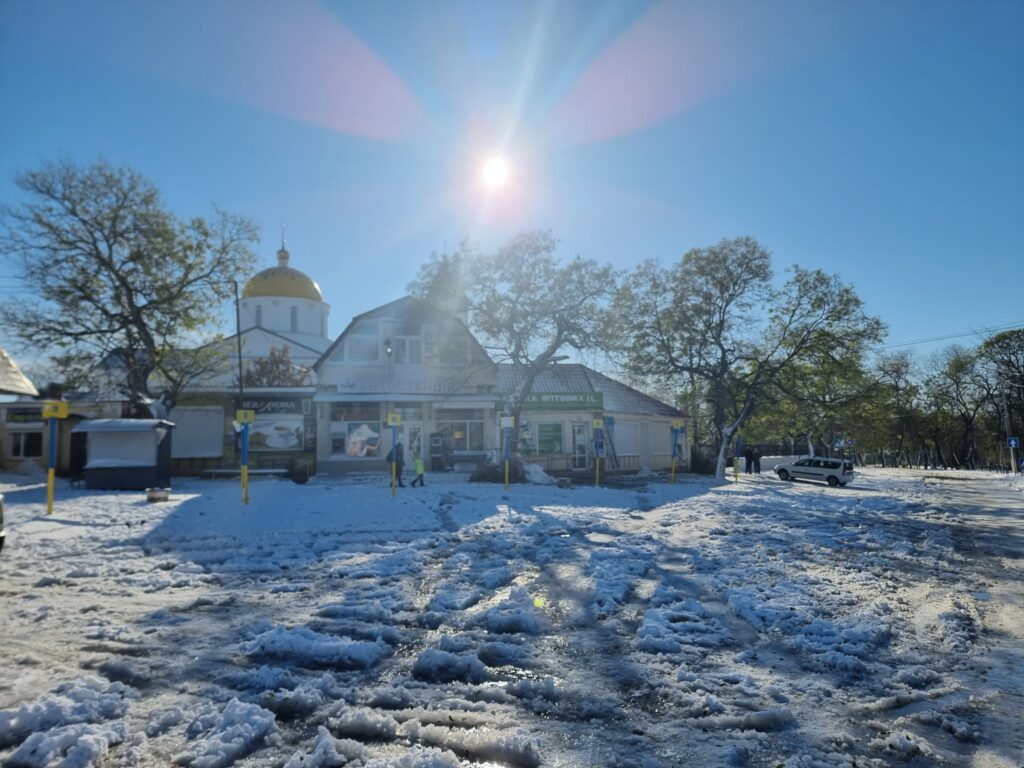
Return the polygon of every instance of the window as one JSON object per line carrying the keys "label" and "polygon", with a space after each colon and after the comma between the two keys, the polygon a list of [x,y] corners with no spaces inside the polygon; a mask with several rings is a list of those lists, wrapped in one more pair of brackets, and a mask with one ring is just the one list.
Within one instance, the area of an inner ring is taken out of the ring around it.
{"label": "window", "polygon": [[255,327],[262,327],[262,305],[257,305],[255,309]]}
{"label": "window", "polygon": [[421,404],[417,403],[395,403],[391,412],[398,414],[401,418],[403,425],[407,422],[415,422],[423,420],[423,408]]}
{"label": "window", "polygon": [[346,341],[346,359],[351,362],[377,362],[380,358],[381,347],[379,341],[375,338],[349,337]]}
{"label": "window", "polygon": [[382,430],[381,415],[381,407],[379,403],[331,403],[331,423],[330,430],[332,455],[359,458],[376,457],[380,455],[380,443]]}
{"label": "window", "polygon": [[290,330],[294,333],[298,332],[298,308],[292,305],[290,312]]}
{"label": "window", "polygon": [[448,430],[451,435],[453,451],[479,451],[484,450],[484,433],[483,412],[475,409],[454,409],[443,411],[442,415],[437,422],[438,431]]}
{"label": "window", "polygon": [[536,428],[537,434],[537,452],[540,454],[559,454],[563,452],[563,425],[560,423],[539,423]]}
{"label": "window", "polygon": [[15,458],[38,458],[42,456],[43,432],[12,432],[10,435],[10,455]]}
{"label": "window", "polygon": [[421,342],[419,338],[398,337],[394,341],[393,353],[395,362],[402,363],[418,364],[422,362]]}
{"label": "window", "polygon": [[320,334],[321,338],[326,336],[325,329],[325,313],[321,312],[320,315]]}

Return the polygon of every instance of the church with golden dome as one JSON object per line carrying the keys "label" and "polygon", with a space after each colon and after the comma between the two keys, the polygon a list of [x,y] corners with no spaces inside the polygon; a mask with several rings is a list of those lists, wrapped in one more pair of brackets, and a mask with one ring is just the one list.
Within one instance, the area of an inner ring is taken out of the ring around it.
{"label": "church with golden dome", "polygon": [[329,345],[328,326],[330,306],[324,302],[320,286],[306,274],[290,265],[290,254],[283,241],[277,253],[277,265],[260,271],[245,284],[239,304],[239,325],[248,349],[243,349],[243,357],[256,357],[267,354],[271,347],[280,347],[282,341],[288,341],[293,362],[310,366]]}

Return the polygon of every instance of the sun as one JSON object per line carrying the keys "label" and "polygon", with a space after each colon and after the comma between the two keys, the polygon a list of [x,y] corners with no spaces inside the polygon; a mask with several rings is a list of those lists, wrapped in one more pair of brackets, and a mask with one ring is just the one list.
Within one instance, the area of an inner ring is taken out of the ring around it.
{"label": "sun", "polygon": [[482,177],[484,185],[491,190],[496,190],[501,188],[507,183],[509,176],[509,167],[507,162],[502,156],[492,156],[485,161],[482,168]]}

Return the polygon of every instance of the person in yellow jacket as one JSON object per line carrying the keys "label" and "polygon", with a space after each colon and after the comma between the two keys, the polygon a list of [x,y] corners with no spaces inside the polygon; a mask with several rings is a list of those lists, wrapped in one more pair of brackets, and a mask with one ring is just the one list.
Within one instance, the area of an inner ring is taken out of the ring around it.
{"label": "person in yellow jacket", "polygon": [[410,483],[411,487],[415,487],[418,483],[420,487],[425,487],[424,478],[425,466],[422,457],[417,453],[414,457],[414,461],[415,479]]}

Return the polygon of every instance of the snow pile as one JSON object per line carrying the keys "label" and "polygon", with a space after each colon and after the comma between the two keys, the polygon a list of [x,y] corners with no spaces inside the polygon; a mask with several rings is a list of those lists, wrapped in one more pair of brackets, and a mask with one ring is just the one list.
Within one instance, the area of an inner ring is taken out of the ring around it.
{"label": "snow pile", "polygon": [[476,654],[469,654],[461,655],[437,649],[428,649],[419,654],[412,668],[412,674],[416,679],[435,682],[446,682],[460,681],[471,683],[479,683],[485,680],[487,676],[486,668]]}
{"label": "snow pile", "polygon": [[591,555],[589,566],[595,597],[592,608],[597,617],[603,619],[615,614],[631,593],[638,578],[644,576],[650,568],[653,555],[651,544],[631,544],[622,540],[616,546],[595,550]]}
{"label": "snow pile", "polygon": [[704,648],[721,647],[732,643],[732,637],[717,619],[711,617],[699,602],[691,598],[678,599],[676,592],[659,584],[658,592],[652,601],[653,607],[649,608],[637,633],[637,648],[650,653],[672,654],[681,652],[685,646],[696,646]]}
{"label": "snow pile", "polygon": [[552,485],[557,483],[557,480],[549,475],[537,464],[526,464],[524,468],[527,482],[538,485]]}
{"label": "snow pile", "polygon": [[275,718],[272,713],[253,704],[246,704],[234,698],[222,709],[212,704],[203,707],[187,728],[186,734],[190,740],[195,740],[184,753],[175,758],[177,763],[195,768],[223,768],[257,749],[266,741],[273,743],[278,740]]}
{"label": "snow pile", "polygon": [[403,723],[399,734],[408,740],[450,750],[456,754],[476,762],[491,761],[521,768],[534,768],[542,763],[537,741],[524,732],[518,730],[509,732],[483,728],[464,731],[433,725],[425,725],[414,719]]}
{"label": "snow pile", "polygon": [[523,587],[512,587],[509,598],[497,606],[486,611],[482,620],[488,631],[499,634],[525,633],[535,635],[548,631],[549,624],[537,602]]}
{"label": "snow pile", "polygon": [[136,691],[119,682],[110,682],[103,678],[95,676],[84,676],[59,686],[51,692],[16,709],[0,711],[0,748],[18,744],[30,734],[37,734],[64,725],[91,723],[123,717],[127,712],[130,700],[138,697]]}
{"label": "snow pile", "polygon": [[393,717],[366,709],[350,709],[344,708],[338,716],[328,721],[329,730],[337,735],[365,740],[390,741],[395,738],[398,730],[399,724]]}
{"label": "snow pile", "polygon": [[379,638],[374,642],[359,641],[344,637],[335,637],[321,634],[304,627],[288,628],[274,625],[271,629],[257,632],[253,639],[241,644],[241,650],[251,657],[268,657],[292,661],[297,664],[325,666],[330,665],[345,669],[370,668],[390,652],[390,647]]}
{"label": "snow pile", "polygon": [[106,756],[110,747],[125,741],[125,726],[123,722],[108,724],[83,723],[58,727],[44,733],[32,733],[4,763],[21,768],[46,768],[57,765],[61,768],[84,768],[95,765]]}
{"label": "snow pile", "polygon": [[363,765],[368,753],[365,747],[356,741],[334,738],[326,728],[318,725],[318,734],[312,751],[306,754],[296,752],[285,764],[283,768],[330,768],[336,766],[358,766]]}

